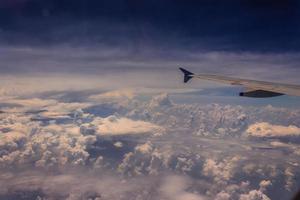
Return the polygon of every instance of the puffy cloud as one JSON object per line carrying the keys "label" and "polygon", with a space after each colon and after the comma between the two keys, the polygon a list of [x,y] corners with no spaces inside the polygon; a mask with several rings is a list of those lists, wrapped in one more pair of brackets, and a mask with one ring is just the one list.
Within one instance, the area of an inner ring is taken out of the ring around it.
{"label": "puffy cloud", "polygon": [[99,135],[116,135],[135,134],[139,134],[154,133],[163,131],[163,128],[159,126],[152,123],[139,120],[132,120],[128,118],[112,116],[110,116],[106,118],[96,118],[90,123],[95,126],[97,130]]}
{"label": "puffy cloud", "polygon": [[189,185],[190,184],[188,179],[186,177],[176,176],[168,176],[170,177],[166,177],[160,189],[163,197],[168,200],[202,200],[206,199],[201,195],[189,192],[186,191]]}
{"label": "puffy cloud", "polygon": [[136,151],[140,152],[144,154],[148,154],[152,152],[153,151],[153,147],[150,141],[146,142],[145,144],[139,145],[135,147],[135,151]]}
{"label": "puffy cloud", "polygon": [[227,193],[223,191],[220,192],[216,195],[215,200],[230,200],[230,194]]}
{"label": "puffy cloud", "polygon": [[124,155],[122,162],[120,163],[118,167],[118,171],[124,174],[131,175],[135,175],[150,174],[155,175],[159,174],[160,171],[164,169],[168,169],[168,167],[169,155],[167,155],[163,152],[159,151],[159,149],[154,148],[150,142],[146,142],[145,144],[137,145],[135,148],[135,150]]}
{"label": "puffy cloud", "polygon": [[[5,151],[11,152],[15,150],[20,150],[18,149],[22,147],[27,140],[26,134],[14,131],[12,131],[5,134],[6,135],[1,135],[0,138],[0,147],[2,152]],[[6,157],[7,156],[4,156],[0,158],[0,161]]]}
{"label": "puffy cloud", "polygon": [[260,191],[264,192],[267,188],[268,187],[272,185],[272,182],[269,180],[263,180],[259,183],[260,189]]}
{"label": "puffy cloud", "polygon": [[[124,178],[123,182],[131,184],[132,179],[143,179],[140,187],[129,188],[129,195],[118,193],[123,197],[115,196],[111,199],[127,199],[131,195],[135,199],[203,199],[198,193],[205,194],[214,199],[265,198],[265,190],[280,187],[292,191],[297,182],[299,160],[296,154],[292,154],[283,161],[281,156],[290,148],[295,151],[299,148],[297,144],[260,140],[260,145],[244,135],[249,125],[259,121],[266,121],[270,116],[274,116],[274,123],[290,124],[297,124],[300,117],[300,113],[296,110],[265,108],[256,109],[239,106],[211,104],[207,105],[197,104],[176,104],[172,102],[167,94],[155,96],[149,101],[136,98],[129,101],[130,95],[115,92],[107,93],[98,100],[78,103],[74,102],[68,103],[57,100],[33,99],[16,99],[16,103],[22,108],[39,109],[44,108],[48,110],[40,113],[17,113],[11,114],[5,113],[0,115],[1,147],[0,154],[1,171],[11,169],[22,172],[26,169],[35,170],[44,170],[46,174],[60,174],[59,179],[65,179],[72,185],[77,183],[77,179],[85,178],[86,173],[93,172],[98,175],[106,173],[113,174],[117,173]],[[106,199],[110,199],[98,190],[93,188],[80,190],[79,186],[66,189],[66,193],[48,189],[47,194],[54,193],[66,195],[70,190],[72,194],[63,199],[75,199],[96,198],[99,194]],[[55,120],[45,123],[31,120],[33,116],[60,118],[69,111],[72,120],[61,121]],[[115,114],[105,118],[99,117],[102,107],[93,110],[93,106],[85,110],[86,106],[92,105],[97,101],[97,105],[104,103]],[[171,177],[161,181],[166,174],[175,173],[181,176],[174,179]],[[69,169],[75,170],[79,175],[67,174]],[[55,182],[49,177],[49,183],[60,186]],[[173,186],[166,183],[174,181],[174,188],[167,188]],[[53,187],[44,182],[45,189]],[[34,179],[39,179],[43,175],[37,174]],[[266,161],[265,157],[273,156],[271,160]],[[267,148],[251,148],[258,145]],[[157,189],[160,182],[163,190]],[[111,180],[98,178],[106,182]],[[23,181],[29,185],[31,181]],[[10,185],[18,190],[18,186]],[[116,182],[114,187],[119,188]],[[254,188],[260,188],[250,192]],[[271,147],[282,147],[275,149]],[[272,187],[269,180],[272,180]],[[127,103],[119,106],[123,102]],[[283,192],[283,196],[288,194]]]}
{"label": "puffy cloud", "polygon": [[177,152],[176,146],[172,147],[167,144],[163,146],[158,145],[155,141],[151,142],[151,140],[144,143],[136,146],[133,152],[126,153],[123,158],[122,163],[118,167],[119,171],[125,174],[132,175],[132,174],[137,175],[146,174],[155,175],[159,174],[164,171],[177,171],[178,173],[189,174],[198,174],[196,167],[200,167],[200,157],[196,157],[190,152]]}
{"label": "puffy cloud", "polygon": [[209,158],[207,159],[206,160],[203,166],[202,173],[206,176],[212,177],[216,183],[223,184],[224,184],[231,178],[232,178],[235,172],[235,168],[236,168],[238,163],[241,159],[240,157],[236,156],[229,159],[225,159],[222,161],[218,162],[214,160]]}
{"label": "puffy cloud", "polygon": [[171,102],[167,93],[162,93],[162,94],[155,96],[152,98],[149,104],[150,108],[160,108],[162,106],[170,106],[174,103]]}
{"label": "puffy cloud", "polygon": [[122,148],[123,147],[123,143],[121,142],[118,142],[114,143],[114,146],[118,148]]}
{"label": "puffy cloud", "polygon": [[259,122],[261,123],[257,123],[250,125],[246,131],[250,136],[259,137],[277,137],[296,136],[300,136],[300,128],[296,126],[292,125],[286,126],[279,125],[275,125],[265,122]]}
{"label": "puffy cloud", "polygon": [[96,141],[96,136],[89,135],[85,136],[81,134],[79,126],[72,124],[63,125],[51,124],[44,126],[39,126],[38,123],[28,122],[24,124],[17,123],[13,124],[1,125],[2,129],[6,128],[7,132],[2,135],[0,145],[1,147],[0,162],[2,168],[13,167],[18,168],[23,166],[32,165],[43,168],[55,167],[69,165],[85,165],[85,162],[89,159],[89,154],[86,149]]}
{"label": "puffy cloud", "polygon": [[244,194],[240,195],[240,196],[239,200],[270,200],[270,198],[261,191],[259,190],[254,190],[250,191],[248,194]]}

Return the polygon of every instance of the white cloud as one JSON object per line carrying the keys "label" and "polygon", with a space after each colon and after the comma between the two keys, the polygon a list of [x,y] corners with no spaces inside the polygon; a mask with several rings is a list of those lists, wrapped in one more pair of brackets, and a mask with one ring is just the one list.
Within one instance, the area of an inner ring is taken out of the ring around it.
{"label": "white cloud", "polygon": [[114,116],[110,116],[106,118],[95,118],[93,122],[91,122],[96,128],[98,132],[99,135],[116,135],[137,134],[143,134],[150,133],[154,134],[154,133],[163,131],[163,128],[159,126],[152,123],[139,120],[132,120],[128,118],[121,117],[121,118]]}
{"label": "white cloud", "polygon": [[114,146],[117,148],[122,148],[123,147],[123,143],[121,142],[118,142],[114,143]]}
{"label": "white cloud", "polygon": [[171,102],[167,93],[163,93],[159,95],[153,97],[150,102],[149,105],[150,108],[159,108],[163,106],[170,106],[174,103]]}
{"label": "white cloud", "polygon": [[177,176],[169,176],[167,177],[166,177],[160,189],[163,197],[168,200],[202,200],[206,199],[201,195],[188,192],[186,190],[189,186],[189,179],[185,178],[187,177]]}
{"label": "white cloud", "polygon": [[153,145],[149,141],[145,143],[140,145],[136,146],[134,151],[125,154],[122,161],[118,167],[118,170],[123,173],[126,174],[133,175],[131,174],[138,175],[147,174],[158,175],[163,169],[167,169],[169,167],[167,167],[169,155],[165,155],[164,153],[153,147]]}
{"label": "white cloud", "polygon": [[223,191],[220,192],[216,195],[215,200],[230,200],[230,194],[227,193]]}
{"label": "white cloud", "polygon": [[216,183],[223,184],[224,184],[231,178],[232,178],[235,172],[235,167],[236,169],[238,162],[242,159],[238,156],[235,156],[230,159],[225,159],[222,161],[218,162],[214,160],[209,158],[207,159],[206,160],[203,166],[202,173],[206,176],[212,177]]}
{"label": "white cloud", "polygon": [[139,145],[135,147],[135,151],[136,151],[140,152],[144,154],[148,154],[152,152],[153,151],[153,147],[150,141],[146,142],[145,144]]}
{"label": "white cloud", "polygon": [[261,123],[257,123],[250,125],[246,131],[250,136],[259,137],[277,137],[296,136],[300,136],[300,128],[296,126],[292,125],[286,126],[279,125],[275,125],[265,122],[259,122]]}
{"label": "white cloud", "polygon": [[[265,198],[263,193],[269,185],[269,180],[279,183],[281,188],[293,189],[297,182],[297,176],[298,171],[296,164],[300,162],[294,154],[282,161],[283,147],[275,150],[254,149],[250,151],[246,150],[243,146],[252,147],[253,141],[246,137],[240,138],[234,137],[243,134],[249,122],[263,121],[271,114],[277,116],[276,123],[287,123],[283,119],[291,120],[295,125],[300,115],[300,112],[285,109],[277,110],[260,110],[238,106],[226,106],[215,104],[206,105],[194,104],[172,104],[165,93],[148,101],[140,100],[135,98],[122,108],[120,113],[116,105],[116,114],[106,118],[97,117],[97,113],[91,115],[82,109],[90,103],[64,103],[57,100],[29,99],[19,99],[14,102],[24,107],[38,109],[44,107],[49,111],[38,114],[45,117],[64,116],[63,112],[75,112],[76,121],[66,120],[65,125],[61,121],[46,123],[32,122],[30,117],[34,114],[0,114],[0,156],[1,170],[10,168],[22,171],[26,169],[43,170],[47,173],[62,174],[58,179],[67,179],[72,184],[77,182],[77,178],[73,178],[60,169],[83,169],[81,178],[85,178],[84,174],[94,170],[97,174],[108,173],[121,175],[130,184],[129,176],[144,179],[145,187],[131,193],[143,195],[138,199],[147,199],[142,197],[147,196],[149,199],[203,199],[197,192],[204,193],[210,197],[222,200],[232,199],[246,198]],[[80,189],[80,185],[65,191],[74,193],[69,198],[84,198],[98,190]],[[261,141],[263,146],[284,147],[288,144],[295,151],[299,146],[293,143],[289,144],[273,141]],[[152,180],[163,177],[168,173],[180,174],[179,179],[167,178],[161,186],[162,190],[157,189],[161,181]],[[109,105],[114,106],[123,101],[123,96],[113,92],[104,96],[117,100]],[[200,129],[208,133],[207,136],[192,134]],[[272,155],[272,160],[270,164],[266,164],[265,157]],[[223,130],[224,135],[217,134],[217,130]],[[260,188],[249,193],[249,188]],[[174,185],[166,185],[169,181],[174,181]],[[131,97],[124,93],[124,100]],[[59,185],[54,180],[48,183]],[[129,141],[127,137],[138,139]],[[214,138],[223,136],[224,140]],[[187,175],[193,178],[186,180]],[[133,136],[127,136],[127,134],[136,134]],[[245,180],[245,185],[239,182]],[[45,183],[46,188],[52,188]],[[119,189],[119,184],[113,186]],[[149,197],[150,193],[155,197]],[[161,132],[165,134],[154,134]],[[152,184],[155,189],[150,188]],[[202,180],[203,175],[207,176]],[[119,137],[109,137],[115,135]],[[278,186],[274,184],[272,188]]]}
{"label": "white cloud", "polygon": [[260,187],[260,191],[264,192],[267,188],[268,187],[272,185],[272,182],[269,180],[262,180],[259,185]]}
{"label": "white cloud", "polygon": [[261,191],[259,190],[254,190],[250,191],[248,194],[244,194],[240,195],[240,196],[239,200],[272,200]]}
{"label": "white cloud", "polygon": [[80,132],[79,126],[72,124],[63,125],[51,124],[44,126],[40,126],[39,123],[30,122],[30,121],[24,122],[21,124],[20,122],[4,124],[0,125],[2,130],[7,128],[8,132],[1,134],[0,148],[2,152],[0,158],[0,163],[2,168],[16,167],[17,168],[27,164],[42,168],[49,168],[68,165],[84,165],[89,157],[89,153],[85,150],[96,141],[96,136],[91,135],[83,136]]}

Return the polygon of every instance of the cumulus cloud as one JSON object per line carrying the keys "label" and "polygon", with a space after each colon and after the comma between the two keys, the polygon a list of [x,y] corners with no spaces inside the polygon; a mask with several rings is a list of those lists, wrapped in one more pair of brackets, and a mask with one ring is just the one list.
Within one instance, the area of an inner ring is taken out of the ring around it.
{"label": "cumulus cloud", "polygon": [[205,198],[201,195],[193,193],[186,191],[188,189],[189,185],[190,184],[188,179],[186,177],[176,176],[168,176],[170,177],[166,177],[160,189],[163,197],[168,200],[203,200],[207,199]]}
{"label": "cumulus cloud", "polygon": [[121,142],[118,142],[114,143],[114,146],[118,148],[122,148],[123,147],[123,143]]}
{"label": "cumulus cloud", "polygon": [[268,187],[272,185],[272,182],[269,180],[262,180],[259,185],[260,187],[260,191],[264,192],[267,188]]}
{"label": "cumulus cloud", "polygon": [[136,151],[140,152],[144,154],[148,154],[152,152],[153,151],[153,147],[150,141],[146,142],[145,144],[139,145],[135,147],[135,151]]}
{"label": "cumulus cloud", "polygon": [[230,198],[230,194],[227,193],[223,191],[220,192],[216,195],[215,200],[229,200]]}
{"label": "cumulus cloud", "polygon": [[41,126],[36,122],[27,121],[24,125],[19,122],[11,124],[11,123],[1,125],[2,129],[6,129],[8,131],[1,135],[1,140],[0,144],[1,148],[0,163],[2,168],[6,168],[12,166],[18,168],[23,166],[34,165],[35,167],[48,168],[70,165],[85,165],[85,163],[89,157],[89,153],[85,149],[96,141],[96,136],[89,135],[85,136],[81,134],[80,127],[73,124],[60,125],[54,124],[50,124],[46,126]]}
{"label": "cumulus cloud", "polygon": [[158,175],[161,170],[169,168],[168,167],[168,155],[165,155],[165,154],[154,147],[151,142],[147,142],[136,146],[133,152],[126,153],[123,158],[122,162],[120,163],[118,167],[118,171],[124,174],[133,175],[140,175],[145,174]]}
{"label": "cumulus cloud", "polygon": [[220,184],[224,184],[231,178],[232,178],[235,172],[235,167],[236,169],[238,162],[242,159],[238,156],[236,156],[229,159],[225,159],[222,161],[218,162],[214,160],[209,158],[207,159],[206,160],[203,166],[202,172],[205,176],[212,177],[215,181],[215,182]]}
{"label": "cumulus cloud", "polygon": [[170,101],[169,96],[167,93],[162,93],[162,94],[155,96],[152,98],[149,104],[150,108],[160,108],[162,106],[171,106],[173,103]]}
{"label": "cumulus cloud", "polygon": [[[287,124],[286,120],[297,124],[300,114],[297,110],[281,109],[266,107],[256,109],[239,106],[212,104],[207,105],[195,104],[182,104],[174,103],[168,94],[161,94],[149,100],[135,96],[131,99],[130,94],[114,91],[107,93],[99,99],[80,102],[62,102],[58,99],[28,98],[22,98],[14,99],[15,109],[20,110],[26,107],[31,110],[45,108],[46,111],[34,113],[21,112],[17,113],[5,113],[0,115],[0,170],[5,174],[10,170],[21,173],[28,170],[35,180],[40,178],[41,174],[31,174],[30,171],[42,171],[49,176],[49,184],[60,185],[52,181],[50,176],[54,175],[59,179],[68,179],[70,183],[77,184],[77,179],[84,178],[89,179],[86,174],[93,173],[100,175],[104,173],[109,173],[123,177],[122,183],[126,182],[130,185],[134,179],[142,179],[138,187],[134,186],[113,199],[126,199],[130,196],[136,199],[204,199],[200,194],[205,194],[208,198],[222,200],[245,198],[266,198],[264,193],[280,186],[284,190],[282,194],[288,196],[287,192],[292,191],[297,183],[299,160],[296,153],[298,145],[294,143],[284,143],[273,140],[269,141],[261,140],[259,145],[243,135],[247,129],[259,121],[266,121],[270,115],[277,115],[274,124]],[[69,199],[85,199],[97,197],[101,194],[102,198],[109,197],[96,188],[79,190],[75,186],[63,193],[44,183],[48,195],[58,193]],[[63,111],[69,114],[70,120],[52,120],[45,123],[31,119],[38,116],[58,118],[64,115]],[[107,117],[101,117],[102,107],[92,110],[95,103],[102,105],[103,101],[114,114]],[[283,153],[290,149],[294,151],[286,159],[282,160]],[[19,191],[23,188],[10,182],[9,187]],[[30,185],[32,179],[28,178],[22,182]],[[4,106],[8,105],[7,99],[0,99]],[[174,173],[179,176],[163,178]],[[10,174],[7,179],[14,180],[14,176]],[[264,159],[272,155],[271,161]],[[111,180],[100,177],[105,182]],[[251,148],[258,145],[264,148]],[[65,196],[71,191],[74,195]],[[75,169],[75,175],[69,171]],[[3,190],[3,194],[11,192]],[[26,177],[25,173],[20,175]],[[126,103],[119,106],[122,102]]]}
{"label": "cumulus cloud", "polygon": [[251,190],[248,194],[244,194],[240,195],[240,196],[239,200],[271,200],[270,198],[261,191],[259,190]]}
{"label": "cumulus cloud", "polygon": [[149,122],[147,122],[140,120],[132,120],[128,118],[114,116],[110,116],[106,118],[95,118],[91,124],[95,126],[97,131],[99,135],[117,135],[136,134],[140,134],[153,133],[160,132],[164,129],[163,128],[159,126]]}
{"label": "cumulus cloud", "polygon": [[292,125],[286,126],[279,125],[275,125],[265,122],[261,122],[257,123],[250,125],[246,131],[250,136],[259,137],[279,137],[296,136],[300,136],[300,128],[296,126]]}

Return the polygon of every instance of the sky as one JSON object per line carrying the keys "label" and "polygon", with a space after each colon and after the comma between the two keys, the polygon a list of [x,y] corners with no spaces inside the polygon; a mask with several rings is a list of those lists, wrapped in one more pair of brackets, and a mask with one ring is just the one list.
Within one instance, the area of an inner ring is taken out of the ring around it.
{"label": "sky", "polygon": [[299,77],[300,73],[300,3],[295,0],[184,0],[115,0],[111,1],[83,0],[0,0],[0,199],[43,200],[97,200],[101,199],[140,200],[250,200],[291,199],[300,187],[300,97],[284,96],[264,99],[244,98],[237,96],[244,88],[197,80],[184,84],[178,67],[183,67],[196,73],[211,73],[242,78],[300,85]]}
{"label": "sky", "polygon": [[199,71],[231,74],[249,77],[256,77],[255,72],[250,71],[265,72],[258,78],[276,78],[287,71],[291,71],[291,83],[296,81],[294,74],[299,72],[298,62],[299,42],[299,2],[294,0],[282,1],[272,1],[268,0],[256,1],[248,0],[212,1],[203,0],[199,1],[158,1],[154,0],[146,1],[125,0],[107,1],[85,1],[81,0],[69,1],[65,0],[61,1],[49,0],[44,1],[26,0],[16,0],[10,1],[2,0],[0,4],[0,31],[1,55],[1,72],[11,74],[47,72],[59,73],[100,74],[113,71],[123,72],[140,70],[157,71],[172,71],[179,65],[186,65],[191,68]]}
{"label": "sky", "polygon": [[99,1],[93,0],[88,2],[80,0],[70,1],[66,0],[62,1],[48,0],[44,1],[22,0],[5,1],[1,2],[1,42],[8,44],[26,44],[46,46],[70,42],[76,44],[99,45],[103,44],[112,45],[124,44],[138,48],[142,48],[146,44],[168,49],[177,48],[204,50],[275,52],[297,51],[298,46],[299,22],[298,18],[299,3],[293,0],[283,1],[275,1],[265,0],[259,1],[237,0],[223,1],[197,1],[189,0],[184,2],[180,1],[137,1],[133,0]]}

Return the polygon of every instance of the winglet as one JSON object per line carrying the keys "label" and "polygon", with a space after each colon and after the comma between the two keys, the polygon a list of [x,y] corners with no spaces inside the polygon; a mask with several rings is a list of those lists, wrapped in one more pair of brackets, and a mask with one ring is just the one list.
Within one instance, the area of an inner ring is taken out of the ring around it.
{"label": "winglet", "polygon": [[195,75],[191,72],[190,72],[183,68],[179,68],[184,74],[184,83],[187,83],[192,77],[193,79],[193,75]]}

